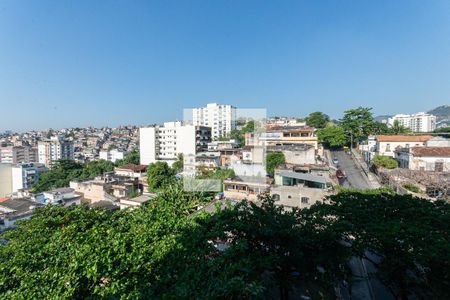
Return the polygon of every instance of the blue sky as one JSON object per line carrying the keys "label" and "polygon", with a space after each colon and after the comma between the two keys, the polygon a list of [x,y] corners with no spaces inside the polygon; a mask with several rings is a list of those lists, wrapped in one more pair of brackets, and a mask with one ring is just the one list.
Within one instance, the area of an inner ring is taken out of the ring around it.
{"label": "blue sky", "polygon": [[209,102],[229,103],[241,108],[266,107],[269,115],[303,116],[312,111],[323,111],[338,119],[345,109],[360,106],[373,107],[375,114],[408,113],[430,109],[450,102],[450,1],[317,1],[214,1],[62,1],[29,1],[1,0],[0,8],[0,132],[7,129],[19,130],[87,126],[157,123],[182,118],[184,108],[204,105]]}

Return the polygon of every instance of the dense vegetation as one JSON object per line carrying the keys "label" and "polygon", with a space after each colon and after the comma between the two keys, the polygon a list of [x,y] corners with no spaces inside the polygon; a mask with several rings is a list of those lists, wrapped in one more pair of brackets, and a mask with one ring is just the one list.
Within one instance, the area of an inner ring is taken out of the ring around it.
{"label": "dense vegetation", "polygon": [[266,169],[267,173],[273,175],[277,167],[284,164],[285,162],[285,157],[283,153],[281,152],[271,152],[266,155]]}
{"label": "dense vegetation", "polygon": [[373,164],[377,167],[381,168],[394,169],[398,167],[398,161],[393,158],[388,156],[376,155],[375,155],[373,159]]}
{"label": "dense vegetation", "polygon": [[366,192],[342,191],[329,199],[329,203],[319,204],[308,210],[284,211],[269,198],[265,198],[261,207],[245,201],[224,208],[212,214],[197,211],[197,207],[211,200],[206,195],[183,192],[179,182],[166,188],[150,203],[137,209],[113,212],[81,206],[68,208],[52,207],[38,209],[31,220],[21,222],[18,228],[2,234],[8,243],[0,248],[0,299],[19,298],[33,299],[48,298],[151,298],[155,299],[272,298],[287,299],[288,294],[307,295],[315,299],[334,299],[334,288],[343,280],[352,283],[346,263],[351,256],[366,257],[376,265],[378,272],[372,275],[380,279],[399,300],[414,295],[419,298],[448,299],[450,295],[450,208],[445,202],[430,202],[416,198],[377,191]]}
{"label": "dense vegetation", "polygon": [[119,160],[113,163],[109,161],[101,160],[93,161],[82,164],[78,163],[74,160],[66,159],[59,160],[55,162],[50,170],[41,174],[37,182],[33,186],[33,192],[38,193],[61,187],[69,186],[69,182],[75,180],[82,181],[100,176],[107,172],[113,171],[115,166],[122,166],[130,163],[139,164],[139,154],[136,150],[127,154],[123,160]]}
{"label": "dense vegetation", "polygon": [[352,141],[355,144],[366,140],[369,135],[389,134],[392,135],[406,134],[411,133],[410,129],[403,126],[397,121],[390,127],[383,123],[377,122],[374,118],[370,108],[359,107],[345,111],[342,119],[335,123],[328,122],[324,123],[327,119],[322,116],[322,119],[319,114],[315,113],[314,119],[320,126],[317,132],[320,141],[332,147],[339,147],[345,145],[350,145]]}

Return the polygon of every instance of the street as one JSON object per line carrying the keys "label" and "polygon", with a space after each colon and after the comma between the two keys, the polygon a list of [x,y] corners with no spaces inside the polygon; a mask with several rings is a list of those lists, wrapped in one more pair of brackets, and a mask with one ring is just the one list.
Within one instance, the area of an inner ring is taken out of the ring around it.
{"label": "street", "polygon": [[[369,274],[376,273],[376,268],[372,263],[364,259],[355,257],[350,260],[349,265],[354,277],[353,279],[352,290],[349,299],[361,300],[372,299],[385,299],[389,300],[394,298],[384,285],[377,278],[370,278]],[[367,189],[371,187],[366,175],[364,173],[357,165],[350,155],[341,149],[336,151],[331,151],[332,158],[337,158],[339,163],[333,166],[344,171],[346,175],[345,179],[339,181],[341,186],[359,189]]]}
{"label": "street", "polygon": [[344,151],[340,150],[335,151],[331,151],[332,156],[337,158],[339,162],[337,166],[335,164],[334,166],[344,171],[346,175],[346,178],[340,181],[340,185],[347,187],[361,189],[365,189],[370,188],[370,185],[365,174],[363,172],[355,163],[351,156]]}

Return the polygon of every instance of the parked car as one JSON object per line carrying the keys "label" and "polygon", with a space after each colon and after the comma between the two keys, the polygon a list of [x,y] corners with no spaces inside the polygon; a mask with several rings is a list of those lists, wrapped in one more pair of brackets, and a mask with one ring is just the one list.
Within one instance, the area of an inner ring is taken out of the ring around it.
{"label": "parked car", "polygon": [[333,160],[332,160],[335,165],[337,165],[339,162],[339,160],[335,157],[334,156]]}
{"label": "parked car", "polygon": [[339,179],[344,179],[346,176],[344,171],[340,169],[339,168],[336,172],[336,177]]}

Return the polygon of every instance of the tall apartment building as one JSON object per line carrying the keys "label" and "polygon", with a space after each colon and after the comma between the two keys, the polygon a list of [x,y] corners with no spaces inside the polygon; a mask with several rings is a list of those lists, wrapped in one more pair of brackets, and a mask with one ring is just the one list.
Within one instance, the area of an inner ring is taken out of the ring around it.
{"label": "tall apartment building", "polygon": [[11,163],[15,164],[18,163],[22,163],[37,162],[37,149],[27,146],[5,146],[0,148],[0,163]]}
{"label": "tall apartment building", "polygon": [[215,103],[209,103],[206,107],[200,108],[194,108],[192,118],[194,125],[211,127],[212,138],[216,138],[226,136],[234,129],[236,128],[236,108],[230,105],[222,105]]}
{"label": "tall apartment building", "polygon": [[47,167],[51,167],[54,161],[66,158],[73,159],[74,157],[74,146],[73,142],[65,140],[60,137],[51,137],[51,139],[43,141],[38,142],[38,162],[43,164]]}
{"label": "tall apartment building", "polygon": [[392,126],[396,120],[399,124],[411,129],[414,132],[431,132],[436,129],[436,116],[422,112],[418,112],[420,113],[410,115],[398,114],[388,119],[388,124]]}
{"label": "tall apartment building", "polygon": [[180,122],[167,122],[162,126],[148,127],[140,128],[140,164],[147,165],[159,161],[165,161],[170,165],[177,160],[179,154],[188,155],[195,155],[198,151],[207,151],[207,145],[211,140],[211,128],[204,126],[187,125]]}
{"label": "tall apartment building", "polygon": [[38,180],[41,173],[48,169],[42,164],[36,163],[24,163],[22,164],[18,164],[12,165],[12,192],[16,192],[21,189],[31,189],[32,185]]}

